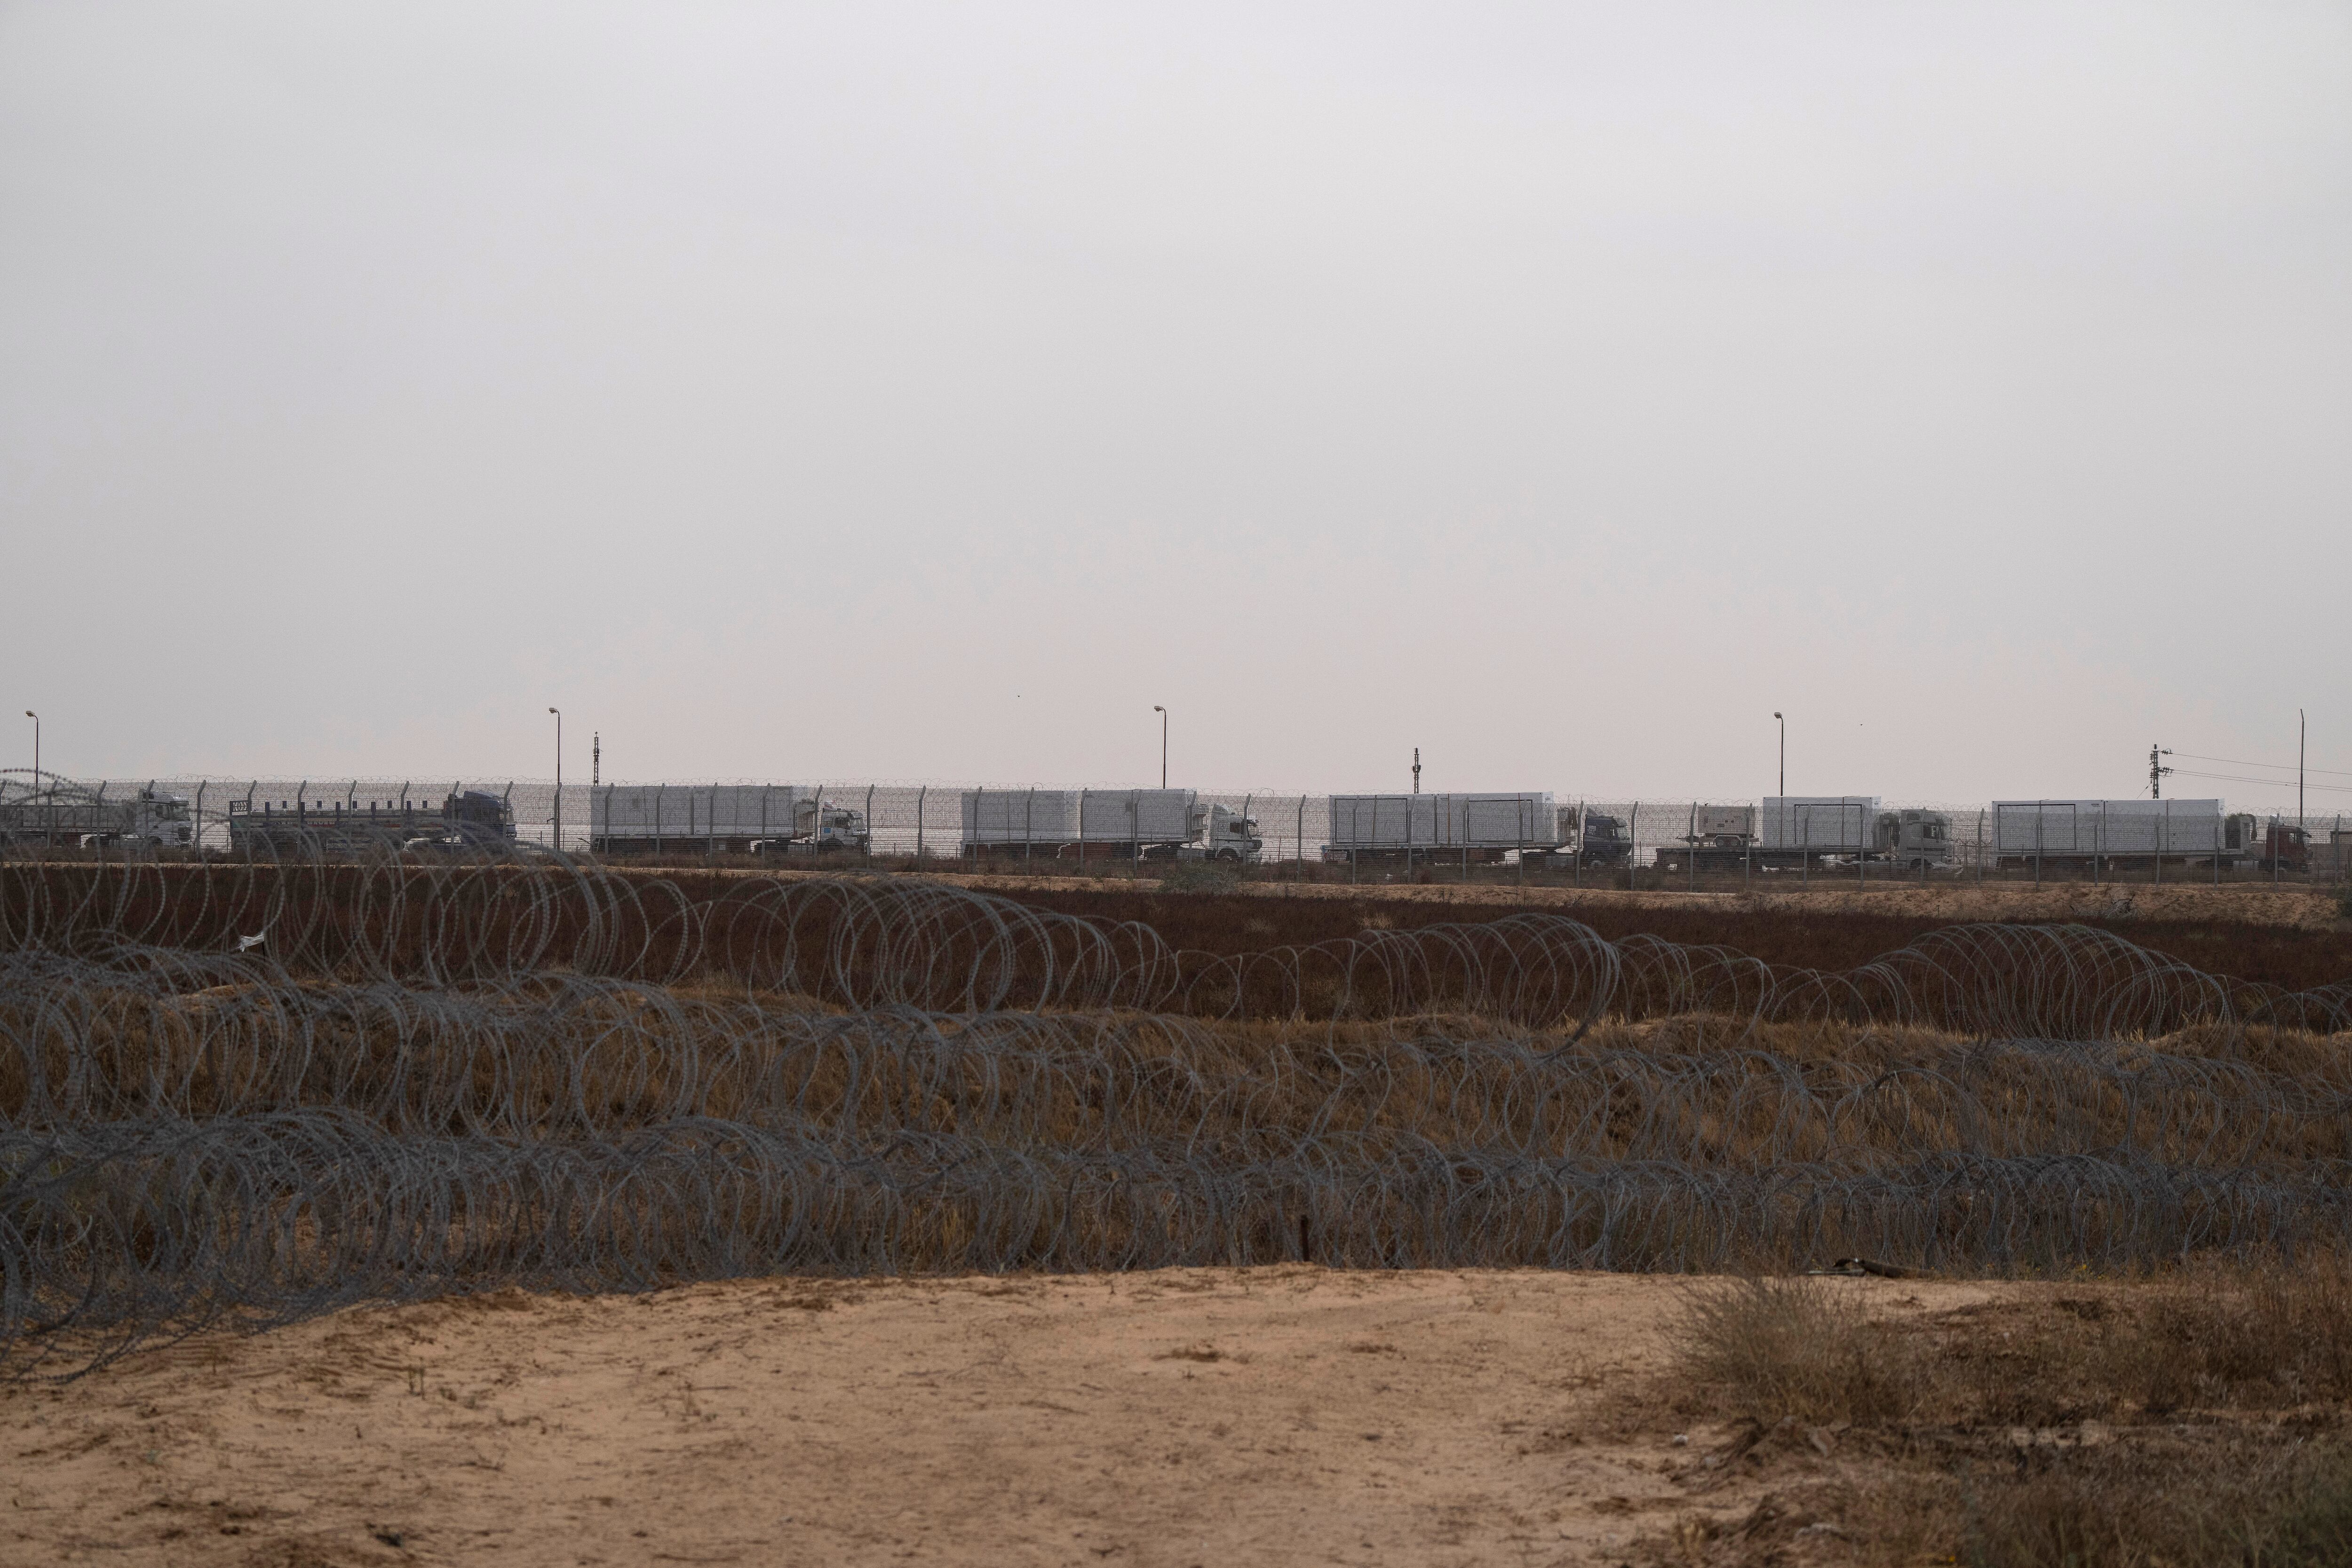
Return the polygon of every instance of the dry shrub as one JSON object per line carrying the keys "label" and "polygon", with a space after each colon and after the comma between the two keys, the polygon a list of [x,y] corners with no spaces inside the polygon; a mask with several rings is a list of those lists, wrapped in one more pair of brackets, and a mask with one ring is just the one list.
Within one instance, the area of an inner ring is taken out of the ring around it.
{"label": "dry shrub", "polygon": [[2114,1405],[2160,1416],[2182,1409],[2263,1409],[2352,1399],[2352,1260],[2330,1251],[2288,1260],[2272,1256],[2242,1264],[2202,1259],[2150,1283],[2110,1298],[2119,1309],[2093,1325],[2098,1331],[2084,1349],[2082,1375]]}
{"label": "dry shrub", "polygon": [[2319,1568],[2352,1563],[2352,1458],[2334,1448],[2314,1458],[2273,1434],[2083,1450],[2036,1465],[1989,1468],[1969,1480],[1962,1562],[1977,1568]]}
{"label": "dry shrub", "polygon": [[[1775,1518],[1835,1520],[1853,1562],[1889,1565],[1931,1560],[1986,1568],[2300,1568],[2352,1563],[2352,1451],[2343,1437],[2352,1395],[2352,1259],[2323,1255],[2187,1263],[2148,1279],[2034,1291],[2021,1300],[1885,1322],[1874,1316],[1872,1287],[1815,1279],[1754,1279],[1696,1289],[1675,1333],[1676,1376],[1718,1416],[1748,1424],[1759,1475],[1783,1475]],[[1650,1561],[1725,1567],[1791,1562],[1792,1531],[1750,1522],[1702,1542],[1658,1537],[1644,1544]],[[1875,1437],[1836,1454],[1877,1455],[1894,1472],[1789,1478],[1779,1456],[1805,1454],[1801,1433],[1845,1422]]]}
{"label": "dry shrub", "polygon": [[1858,1296],[1830,1282],[1810,1278],[1756,1278],[1694,1291],[1677,1334],[1683,1364],[1689,1375],[1723,1391],[1734,1414],[1769,1425],[1789,1416],[1804,1423],[1877,1424],[1901,1418],[1915,1407],[1923,1393],[1922,1364],[1912,1343],[1869,1315]]}

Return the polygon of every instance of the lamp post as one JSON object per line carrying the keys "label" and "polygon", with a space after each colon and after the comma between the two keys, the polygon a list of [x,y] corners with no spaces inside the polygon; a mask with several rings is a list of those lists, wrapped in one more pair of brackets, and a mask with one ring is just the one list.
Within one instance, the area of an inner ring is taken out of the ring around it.
{"label": "lamp post", "polygon": [[1780,794],[1785,799],[1786,727],[1784,715],[1777,710],[1773,716],[1780,725],[1780,762],[1779,774]]}
{"label": "lamp post", "polygon": [[[40,722],[37,714],[31,710],[25,710],[27,717],[33,720],[35,730],[34,767],[32,781],[33,791],[37,798],[40,790]],[[54,810],[45,814],[45,823],[54,825]],[[44,843],[49,842],[48,836],[45,831]]]}
{"label": "lamp post", "polygon": [[552,848],[561,852],[562,758],[561,714],[557,707],[550,706],[547,711],[555,717],[556,744],[554,803],[552,814]]}
{"label": "lamp post", "polygon": [[1163,723],[1163,734],[1161,783],[1161,789],[1167,788],[1168,771],[1168,710],[1162,705],[1153,705],[1153,711],[1161,713]]}

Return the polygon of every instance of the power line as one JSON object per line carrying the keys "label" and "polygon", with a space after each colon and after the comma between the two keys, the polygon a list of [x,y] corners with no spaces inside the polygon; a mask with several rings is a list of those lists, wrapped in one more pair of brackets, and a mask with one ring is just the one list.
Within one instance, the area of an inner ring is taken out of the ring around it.
{"label": "power line", "polygon": [[[2248,760],[2200,756],[2196,754],[2174,753],[2193,759],[2219,762],[2237,766],[2250,766],[2258,768],[2273,768],[2291,773],[2297,770],[2284,764],[2275,765]],[[2305,771],[2340,777],[2352,778],[2352,770],[2338,770],[2312,768]]]}
{"label": "power line", "polygon": [[[2294,780],[2232,775],[2221,775],[2179,768],[2177,772],[2179,777],[2252,783],[2282,787]],[[2352,793],[2352,786],[2315,784],[2307,788],[2328,792]]]}

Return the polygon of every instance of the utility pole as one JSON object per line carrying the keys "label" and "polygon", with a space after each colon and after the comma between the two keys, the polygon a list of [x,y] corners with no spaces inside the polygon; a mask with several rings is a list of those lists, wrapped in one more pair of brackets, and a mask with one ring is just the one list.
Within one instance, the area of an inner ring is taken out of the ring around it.
{"label": "utility pole", "polygon": [[1784,714],[1776,710],[1773,716],[1779,723],[1780,740],[1779,789],[1780,795],[1785,800],[1786,727]]}
{"label": "utility pole", "polygon": [[32,780],[34,790],[37,793],[41,788],[40,758],[40,721],[37,714],[31,710],[26,710],[26,716],[33,720],[35,732],[34,740],[34,768]]}
{"label": "utility pole", "polygon": [[592,731],[592,789],[599,786],[601,782],[601,733]]}
{"label": "utility pole", "polygon": [[1153,705],[1153,711],[1160,713],[1163,720],[1163,733],[1161,786],[1163,789],[1167,788],[1168,775],[1168,711],[1163,705]]}
{"label": "utility pole", "polygon": [[1420,792],[1420,779],[1422,768],[1419,749],[1416,746],[1413,749],[1413,760],[1412,768],[1412,793],[1417,796]]}
{"label": "utility pole", "polygon": [[2152,745],[2149,755],[2149,776],[2152,800],[2161,798],[2160,791],[2161,778],[2175,771],[2170,766],[2161,764],[2160,757],[2171,754],[2169,749]]}
{"label": "utility pole", "polygon": [[2304,824],[2305,810],[2305,748],[2307,735],[2305,710],[2298,708],[2298,827]]}
{"label": "utility pole", "polygon": [[556,741],[554,801],[551,812],[551,847],[560,852],[562,848],[561,832],[562,779],[562,716],[559,708],[551,706],[547,711],[556,718],[555,730]]}

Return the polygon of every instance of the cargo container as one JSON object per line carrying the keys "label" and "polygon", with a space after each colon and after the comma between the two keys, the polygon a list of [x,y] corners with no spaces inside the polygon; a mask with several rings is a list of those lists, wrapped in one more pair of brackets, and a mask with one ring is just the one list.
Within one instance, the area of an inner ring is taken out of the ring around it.
{"label": "cargo container", "polygon": [[961,797],[962,842],[966,854],[1082,859],[1090,856],[1255,861],[1264,845],[1254,816],[1221,805],[1203,806],[1193,789],[981,789],[965,790]]}
{"label": "cargo container", "polygon": [[2221,800],[1997,800],[1991,804],[1989,853],[1996,865],[2139,863],[2145,865],[2168,861],[2226,864],[2260,858],[2262,841],[2252,833],[2252,818],[2225,820]]}
{"label": "cargo container", "polygon": [[871,842],[866,813],[842,800],[827,800],[822,787],[768,784],[709,785],[606,785],[592,789],[590,844],[595,852],[625,855],[675,851],[762,854],[866,851]]}
{"label": "cargo container", "polygon": [[1548,852],[1561,849],[1559,812],[1549,792],[1331,796],[1328,800],[1330,837],[1322,852],[1328,861],[1432,856],[1494,862],[1518,852]]}
{"label": "cargo container", "polygon": [[1874,827],[1881,811],[1878,797],[1766,797],[1763,803],[1755,848],[1764,852],[1789,852],[1813,856],[1862,854],[1874,846]]}

